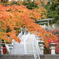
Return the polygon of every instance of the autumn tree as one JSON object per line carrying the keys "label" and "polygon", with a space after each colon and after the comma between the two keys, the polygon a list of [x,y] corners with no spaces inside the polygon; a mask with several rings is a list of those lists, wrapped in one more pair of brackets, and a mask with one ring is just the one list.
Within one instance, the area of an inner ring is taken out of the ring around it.
{"label": "autumn tree", "polygon": [[[45,1],[40,1],[42,2],[38,1],[30,2],[27,1],[23,2],[25,1],[20,1],[14,2],[16,1],[11,1],[6,4],[12,5],[16,4],[17,5],[23,5],[27,7],[27,8],[32,10],[32,8],[34,12],[35,11],[40,14],[40,19],[37,20],[44,19],[48,18],[46,17],[47,15],[47,10],[43,7],[41,2],[45,3],[44,4],[48,3]],[[36,20],[36,19],[35,18],[35,20]]]}
{"label": "autumn tree", "polygon": [[0,6],[0,39],[2,39],[7,41],[12,42],[12,38],[13,39],[18,42],[22,42],[19,40],[21,39],[17,37],[18,33],[17,32],[18,28],[20,30],[21,27],[26,27],[30,33],[33,33],[38,36],[44,38],[43,41],[44,41],[46,46],[48,46],[48,40],[52,40],[51,41],[59,39],[56,37],[56,36],[49,32],[44,30],[43,29],[40,25],[36,24],[34,19],[38,20],[39,18],[40,20],[40,14],[36,12],[38,11],[33,10],[30,10],[25,7],[27,6],[22,5],[18,6],[18,5],[7,6],[5,7],[1,5]]}

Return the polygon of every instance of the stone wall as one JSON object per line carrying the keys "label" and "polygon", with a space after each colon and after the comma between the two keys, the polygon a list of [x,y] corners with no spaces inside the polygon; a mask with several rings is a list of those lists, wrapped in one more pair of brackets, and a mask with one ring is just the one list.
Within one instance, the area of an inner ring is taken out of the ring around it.
{"label": "stone wall", "polygon": [[43,55],[39,56],[42,58],[40,59],[59,59],[59,55],[52,55],[46,54],[48,55]]}
{"label": "stone wall", "polygon": [[[34,56],[32,55],[0,55],[0,59],[34,59]],[[40,59],[59,59],[59,55],[52,55],[47,54],[43,55],[40,55]]]}
{"label": "stone wall", "polygon": [[34,59],[33,55],[2,55],[1,54],[0,59]]}

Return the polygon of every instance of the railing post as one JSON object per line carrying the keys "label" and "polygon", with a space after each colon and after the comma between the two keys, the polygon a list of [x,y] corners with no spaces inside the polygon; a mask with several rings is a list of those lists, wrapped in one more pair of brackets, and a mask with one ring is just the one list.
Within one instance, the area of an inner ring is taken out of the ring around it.
{"label": "railing post", "polygon": [[57,44],[53,42],[51,42],[50,47],[51,45],[50,50],[51,48],[51,54],[57,54],[55,52],[56,46]]}
{"label": "railing post", "polygon": [[4,44],[0,42],[0,57],[2,53],[3,55],[3,50],[2,52],[3,47],[1,46]]}
{"label": "railing post", "polygon": [[11,51],[12,53],[13,46],[14,45],[10,44],[9,45],[10,54],[12,54]]}
{"label": "railing post", "polygon": [[45,54],[44,53],[44,43],[45,42],[41,41],[39,42],[40,54],[41,55]]}
{"label": "railing post", "polygon": [[3,47],[1,45],[1,55],[3,55]]}
{"label": "railing post", "polygon": [[0,57],[1,55],[1,41],[0,43]]}

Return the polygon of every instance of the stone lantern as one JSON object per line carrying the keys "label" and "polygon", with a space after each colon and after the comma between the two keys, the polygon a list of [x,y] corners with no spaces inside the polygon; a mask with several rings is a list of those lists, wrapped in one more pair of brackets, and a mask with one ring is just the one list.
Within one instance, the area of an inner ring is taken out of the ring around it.
{"label": "stone lantern", "polygon": [[44,53],[44,41],[40,41],[39,44],[40,50],[40,54],[43,55]]}
{"label": "stone lantern", "polygon": [[51,45],[50,50],[51,48],[51,54],[57,54],[55,52],[56,46],[57,44],[53,42],[51,42],[50,47]]}
{"label": "stone lantern", "polygon": [[10,43],[9,46],[10,54],[11,54],[13,47],[12,43],[11,45]]}
{"label": "stone lantern", "polygon": [[2,52],[3,49],[3,45],[5,44],[0,42],[0,55],[3,55],[3,50]]}

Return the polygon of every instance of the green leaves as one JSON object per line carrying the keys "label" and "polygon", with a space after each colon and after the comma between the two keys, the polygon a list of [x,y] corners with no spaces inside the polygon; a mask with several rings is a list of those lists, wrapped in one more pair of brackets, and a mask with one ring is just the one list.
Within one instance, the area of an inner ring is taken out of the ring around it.
{"label": "green leaves", "polygon": [[53,18],[55,19],[50,22],[53,23],[57,23],[59,20],[59,1],[57,0],[53,0],[52,3],[53,4],[47,4],[46,7],[47,11],[48,9],[48,13],[47,17],[49,18]]}
{"label": "green leaves", "polygon": [[38,7],[38,5],[37,4],[33,2],[28,2],[30,3],[23,2],[23,6],[24,5],[29,9],[34,9]]}

